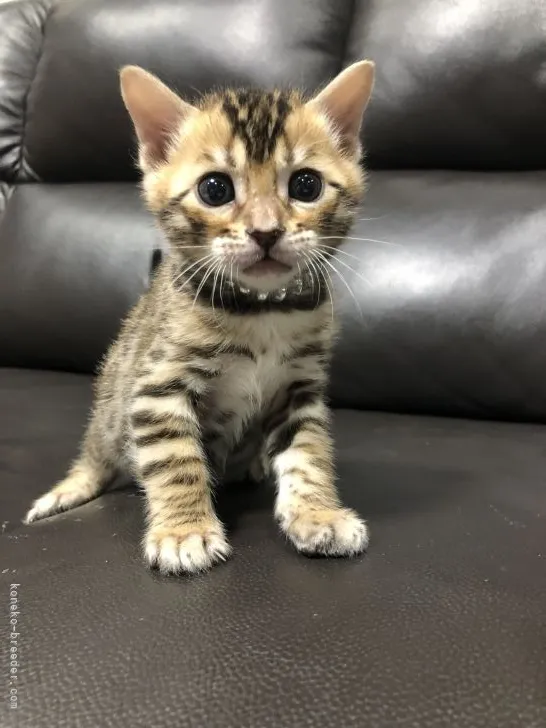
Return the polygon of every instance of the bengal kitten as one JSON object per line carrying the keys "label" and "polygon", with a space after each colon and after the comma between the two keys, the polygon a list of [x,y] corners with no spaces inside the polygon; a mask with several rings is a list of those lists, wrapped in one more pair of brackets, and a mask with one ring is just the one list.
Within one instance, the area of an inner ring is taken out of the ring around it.
{"label": "bengal kitten", "polygon": [[359,554],[368,542],[366,525],[355,512],[342,506],[335,484],[330,416],[325,397],[333,334],[331,292],[326,272],[330,254],[348,232],[365,185],[360,159],[359,128],[373,85],[374,65],[364,60],[349,67],[309,101],[296,91],[227,90],[206,95],[196,106],[186,102],[141,68],[128,66],[121,70],[121,91],[138,137],[144,197],[170,244],[170,254],[160,263],[151,286],[130,313],[108,353],[97,382],[95,405],[79,456],[62,482],[34,502],[25,520],[31,522],[78,505],[98,495],[119,472],[130,473],[144,488],[147,500],[146,560],[164,572],[198,572],[229,556],[231,549],[213,506],[211,490],[215,481],[248,475],[258,480],[273,475],[277,489],[275,514],[283,531],[301,553],[339,556]]}

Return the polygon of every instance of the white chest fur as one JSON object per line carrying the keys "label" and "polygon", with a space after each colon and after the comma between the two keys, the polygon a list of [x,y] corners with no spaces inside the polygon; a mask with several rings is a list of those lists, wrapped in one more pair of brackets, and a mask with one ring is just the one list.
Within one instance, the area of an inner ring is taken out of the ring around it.
{"label": "white chest fur", "polygon": [[232,444],[239,441],[248,425],[257,415],[267,413],[276,398],[281,396],[294,376],[293,364],[290,359],[291,354],[302,342],[302,335],[312,327],[314,317],[312,311],[301,314],[273,314],[240,321],[236,343],[249,351],[249,357],[227,354],[223,358],[222,374],[215,382],[211,403],[213,411],[218,414],[232,414],[225,434]]}

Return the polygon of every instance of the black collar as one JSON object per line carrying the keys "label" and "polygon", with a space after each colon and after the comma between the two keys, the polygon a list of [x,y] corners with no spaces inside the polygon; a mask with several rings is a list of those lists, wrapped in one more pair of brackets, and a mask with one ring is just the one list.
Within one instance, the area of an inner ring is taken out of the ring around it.
{"label": "black collar", "polygon": [[203,284],[202,276],[196,276],[188,280],[183,276],[177,283],[177,287],[187,291],[202,304],[234,314],[246,315],[267,312],[280,312],[289,313],[293,311],[307,311],[318,307],[328,299],[330,295],[327,283],[322,273],[317,272],[313,277],[307,272],[295,278],[284,288],[268,293],[246,288],[236,282],[232,283],[224,279],[220,289],[220,281],[211,274]]}

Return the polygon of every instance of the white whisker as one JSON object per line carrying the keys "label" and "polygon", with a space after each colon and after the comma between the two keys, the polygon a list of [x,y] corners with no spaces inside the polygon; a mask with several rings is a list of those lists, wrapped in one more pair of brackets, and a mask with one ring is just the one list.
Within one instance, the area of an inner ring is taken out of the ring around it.
{"label": "white whisker", "polygon": [[315,307],[315,311],[320,303],[321,287],[321,273],[312,259],[312,257],[304,251],[303,252],[304,256],[306,260],[306,264],[308,269],[311,273],[311,279],[313,283],[313,288],[312,293],[314,293],[314,278],[317,277],[318,288],[317,297]]}
{"label": "white whisker", "polygon": [[222,260],[219,260],[217,265],[215,269],[215,272],[213,280],[213,285],[211,295],[211,304],[214,315],[215,313],[214,297],[216,286],[218,281],[218,277],[223,266]]}
{"label": "white whisker", "polygon": [[387,245],[388,246],[400,247],[404,247],[402,244],[383,240],[351,236],[325,236],[323,237],[318,237],[319,240],[349,240],[354,241],[369,242]]}
{"label": "white whisker", "polygon": [[[360,314],[360,317],[363,318],[363,313],[360,305],[352,289],[348,283],[345,278],[338,269],[334,266],[332,262],[326,258],[323,254],[317,251],[317,255],[319,255],[323,261],[325,263],[335,272],[346,287],[354,301],[357,308]],[[340,263],[343,261],[336,261]]]}
{"label": "white whisker", "polygon": [[227,269],[227,263],[224,263],[222,267],[220,278],[219,289],[219,293],[221,306],[223,311],[225,311],[225,308],[223,300],[223,296],[224,276]]}
{"label": "white whisker", "polygon": [[[210,253],[210,254],[201,258],[187,266],[176,276],[173,282],[173,285],[176,285],[178,281],[181,278],[193,268],[201,263],[204,263],[203,267],[210,258],[214,257],[214,254]],[[183,288],[186,283],[202,268],[198,268],[192,275],[189,279],[182,284],[181,288]]]}
{"label": "white whisker", "polygon": [[375,217],[367,217],[357,218],[354,220],[359,221],[374,221],[383,219],[389,215],[386,214],[381,216]]}
{"label": "white whisker", "polygon": [[208,278],[216,269],[218,262],[214,260],[209,263],[204,275],[196,291],[192,305],[192,309],[193,308],[205,283]]}
{"label": "white whisker", "polygon": [[348,253],[342,249],[334,246],[322,245],[318,245],[317,248],[325,251],[330,254],[330,250],[336,254],[340,253],[348,257],[357,261],[359,261],[362,259],[359,257]]}
{"label": "white whisker", "polygon": [[372,284],[370,280],[365,277],[358,271],[349,265],[344,261],[336,258],[336,261],[340,264],[347,268],[353,274],[360,278],[364,283],[372,288]]}
{"label": "white whisker", "polygon": [[332,289],[333,285],[332,279],[330,274],[324,263],[318,255],[318,251],[314,250],[309,250],[310,258],[314,261],[312,262],[318,266],[319,272],[323,273],[324,277],[324,282],[328,291],[329,296],[331,305],[331,318],[333,323],[334,317],[334,298]]}

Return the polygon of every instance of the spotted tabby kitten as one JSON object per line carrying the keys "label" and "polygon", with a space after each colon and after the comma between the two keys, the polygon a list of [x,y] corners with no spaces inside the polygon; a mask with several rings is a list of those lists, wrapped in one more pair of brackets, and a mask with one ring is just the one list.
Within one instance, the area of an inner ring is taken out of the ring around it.
{"label": "spotted tabby kitten", "polygon": [[170,253],[160,265],[151,287],[131,312],[107,356],[98,381],[95,405],[79,457],[64,480],[34,503],[26,518],[28,523],[95,498],[120,471],[132,474],[146,491],[148,516],[144,550],[149,563],[166,572],[197,572],[227,558],[231,550],[213,505],[211,490],[215,481],[248,474],[258,480],[272,474],[277,488],[275,514],[284,532],[300,552],[339,556],[357,554],[367,546],[366,523],[342,505],[335,485],[330,418],[325,396],[333,330],[330,288],[324,267],[334,247],[322,246],[322,239],[337,245],[348,231],[363,190],[363,173],[359,163],[359,127],[373,84],[373,63],[359,62],[344,71],[316,96],[307,102],[297,91],[224,91],[205,96],[196,107],[184,101],[153,76],[136,66],[121,70],[121,92],[139,138],[144,197],[170,243]]}

